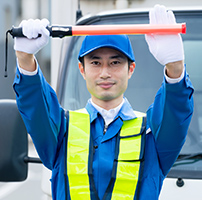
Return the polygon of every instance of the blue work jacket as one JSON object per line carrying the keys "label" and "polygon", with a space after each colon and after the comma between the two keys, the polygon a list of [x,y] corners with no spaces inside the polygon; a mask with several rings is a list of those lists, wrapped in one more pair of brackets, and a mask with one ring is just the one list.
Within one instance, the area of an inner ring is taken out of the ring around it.
{"label": "blue work jacket", "polygon": [[[184,143],[191,118],[193,110],[193,87],[186,72],[184,77],[179,83],[169,84],[164,80],[159,90],[156,95],[154,102],[149,108],[147,112],[147,127],[149,131],[146,136],[145,157],[143,172],[141,179],[141,184],[139,200],[157,200],[162,186],[163,181],[176,159]],[[65,187],[68,187],[68,180],[64,172],[64,156],[66,149],[66,143],[65,139],[66,125],[65,110],[60,106],[55,92],[45,80],[40,69],[36,75],[32,76],[22,75],[17,68],[13,87],[16,93],[16,98],[18,107],[26,126],[28,132],[32,138],[38,153],[44,165],[52,171],[52,192],[53,200],[65,200]],[[119,132],[124,120],[128,120],[136,117],[127,99],[126,100],[115,119],[108,127],[107,131],[103,136],[104,125],[104,121],[102,117],[89,101],[86,106],[86,108],[90,116],[91,126],[91,132],[93,136],[94,145],[99,146],[95,151],[93,162],[93,177],[99,198],[102,199],[110,179],[113,164],[115,140],[118,132]]]}

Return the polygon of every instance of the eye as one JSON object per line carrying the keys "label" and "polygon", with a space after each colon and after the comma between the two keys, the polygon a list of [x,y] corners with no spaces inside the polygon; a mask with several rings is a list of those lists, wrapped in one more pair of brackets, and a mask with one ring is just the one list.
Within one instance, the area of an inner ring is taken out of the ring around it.
{"label": "eye", "polygon": [[117,60],[115,60],[111,62],[111,65],[114,66],[119,65],[121,62]]}
{"label": "eye", "polygon": [[95,66],[99,66],[100,64],[100,62],[98,61],[93,61],[92,60],[91,65]]}

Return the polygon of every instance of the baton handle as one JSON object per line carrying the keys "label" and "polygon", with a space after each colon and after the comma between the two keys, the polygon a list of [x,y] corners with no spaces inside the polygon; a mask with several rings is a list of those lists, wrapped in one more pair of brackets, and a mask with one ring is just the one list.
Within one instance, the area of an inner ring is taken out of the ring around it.
{"label": "baton handle", "polygon": [[[61,38],[67,36],[71,36],[72,34],[72,30],[71,32],[72,26],[48,26],[46,27],[49,32],[50,32],[50,36],[53,37],[57,37]],[[12,27],[12,29],[8,31],[10,32],[9,33],[14,37],[26,37],[23,35],[22,28],[23,27]],[[41,34],[39,34],[38,37],[41,37]]]}
{"label": "baton handle", "polygon": [[[138,24],[110,25],[89,25],[67,26],[61,26],[57,25],[53,26],[49,26],[45,27],[49,30],[51,38],[52,37],[57,37],[61,38],[67,36],[71,36],[92,35],[104,35],[125,34],[174,34],[181,33],[185,34],[186,32],[186,23],[179,23],[177,24],[164,24],[160,25],[142,24]],[[8,32],[14,37],[25,37],[22,32],[22,27],[12,27],[12,29]],[[40,35],[40,33],[38,37],[42,36]]]}

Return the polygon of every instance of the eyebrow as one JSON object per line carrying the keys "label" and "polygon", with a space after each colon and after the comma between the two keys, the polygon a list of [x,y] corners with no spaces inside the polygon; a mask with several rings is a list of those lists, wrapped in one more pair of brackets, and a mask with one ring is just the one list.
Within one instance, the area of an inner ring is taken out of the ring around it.
{"label": "eyebrow", "polygon": [[94,55],[92,55],[87,57],[90,59],[101,59],[101,57]]}
{"label": "eyebrow", "polygon": [[114,56],[109,57],[112,59],[116,59],[121,58],[122,59],[127,58],[125,56],[118,54]]}

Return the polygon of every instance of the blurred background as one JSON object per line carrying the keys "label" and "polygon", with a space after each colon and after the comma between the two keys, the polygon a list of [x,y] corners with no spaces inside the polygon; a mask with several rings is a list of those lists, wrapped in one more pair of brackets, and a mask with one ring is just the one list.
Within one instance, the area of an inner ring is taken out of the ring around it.
{"label": "blurred background", "polygon": [[[51,24],[70,25],[74,25],[81,12],[83,16],[93,14],[103,11],[121,9],[134,8],[139,9],[152,7],[156,4],[160,4],[164,5],[168,8],[189,6],[193,6],[197,7],[202,6],[202,0],[146,0],[0,0],[0,58],[0,99],[14,99],[15,95],[12,88],[12,84],[14,77],[16,65],[15,54],[13,47],[13,38],[8,35],[8,77],[4,78],[5,56],[5,51],[6,31],[10,29],[13,26],[18,26],[22,20],[31,18],[33,19],[40,18],[38,19],[47,18]],[[19,199],[23,200],[27,199],[32,200],[33,199],[45,200],[46,198],[41,188],[41,181],[43,168],[42,165],[36,164],[29,164],[29,171],[28,178],[26,181],[19,183],[4,183],[0,182],[0,200],[4,200]],[[55,88],[57,80],[58,68],[60,61],[60,51],[62,43],[62,39],[51,39],[48,45],[39,52],[36,56],[39,62],[45,77],[50,84]],[[32,156],[37,156],[36,152],[31,141],[30,140],[29,153]]]}

